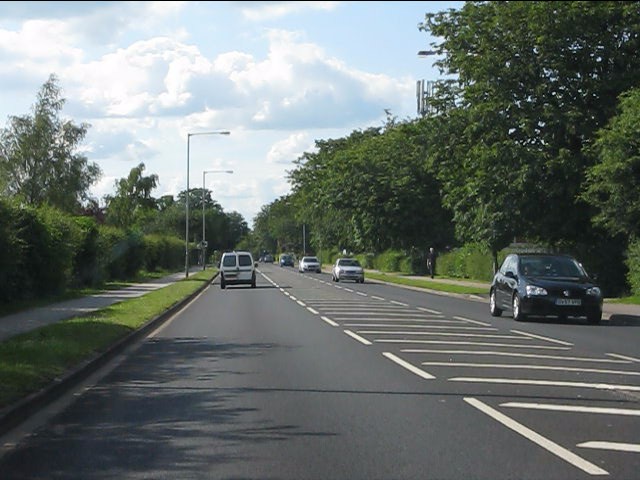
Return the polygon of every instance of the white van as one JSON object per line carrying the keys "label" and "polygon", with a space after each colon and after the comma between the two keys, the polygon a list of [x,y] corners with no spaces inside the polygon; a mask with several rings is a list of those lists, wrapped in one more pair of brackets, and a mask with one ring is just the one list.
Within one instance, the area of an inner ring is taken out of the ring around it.
{"label": "white van", "polygon": [[251,253],[246,251],[224,252],[220,262],[220,284],[222,289],[225,289],[227,285],[237,285],[242,284],[251,285],[251,288],[256,288],[256,275],[255,268],[258,264],[254,261]]}

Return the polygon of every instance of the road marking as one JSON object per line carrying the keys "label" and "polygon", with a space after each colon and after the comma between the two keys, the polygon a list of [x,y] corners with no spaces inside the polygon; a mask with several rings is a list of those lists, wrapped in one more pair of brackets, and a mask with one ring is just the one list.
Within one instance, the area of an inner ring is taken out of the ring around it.
{"label": "road marking", "polygon": [[606,355],[612,356],[612,357],[621,359],[626,360],[632,362],[636,362],[640,363],[640,359],[634,358],[635,357],[626,356],[618,354],[612,353],[607,353]]}
{"label": "road marking", "polygon": [[337,289],[343,289],[343,287],[336,285],[333,286]]}
{"label": "road marking", "polygon": [[286,296],[290,296],[290,293],[286,291],[283,291],[283,292]]}
{"label": "road marking", "polygon": [[640,372],[608,370],[557,366],[532,365],[524,364],[517,365],[515,364],[489,364],[467,363],[441,362],[423,362],[422,365],[455,366],[459,367],[486,368],[495,368],[512,369],[566,371],[604,374],[625,375],[640,376]]}
{"label": "road marking", "polygon": [[406,350],[402,350],[408,353],[426,353],[445,354],[480,355],[503,356],[515,357],[532,358],[558,360],[565,360],[602,363],[618,363],[627,364],[632,362],[618,360],[598,359],[579,357],[571,357],[547,355],[504,352],[490,351],[479,351],[457,350],[439,350],[417,349],[410,349]]}
{"label": "road marking", "polygon": [[298,303],[300,306],[305,307],[306,307],[306,304],[303,302],[299,300],[297,300],[296,303]]}
{"label": "road marking", "polygon": [[[361,320],[366,320],[372,326],[378,325],[381,322],[391,322],[397,324],[404,322],[409,322],[417,324],[452,324],[456,325],[460,322],[453,320],[439,319],[435,319],[424,317],[412,317],[390,318],[382,317],[384,318],[364,318]],[[342,317],[336,314],[336,318],[346,321],[352,321],[359,320],[358,318],[348,317]],[[522,338],[513,336],[512,338],[517,338],[521,339]],[[331,312],[326,311],[325,313],[330,314]]]}
{"label": "road marking", "polygon": [[515,432],[519,434],[567,462],[573,465],[591,475],[608,475],[609,473],[594,464],[587,461],[552,441],[487,405],[475,398],[467,397],[463,400]]}
{"label": "road marking", "polygon": [[462,321],[480,325],[485,326],[490,326],[491,324],[479,321],[466,318],[467,317],[454,316],[453,318],[457,320],[461,320]]}
{"label": "road marking", "polygon": [[368,295],[362,292],[356,292],[357,294],[362,296],[367,297]]}
{"label": "road marking", "polygon": [[290,295],[290,299],[294,301],[297,301],[297,298],[292,295]]}
{"label": "road marking", "polygon": [[617,415],[636,416],[640,416],[640,410],[613,408],[576,406],[570,405],[548,404],[529,403],[519,402],[508,402],[501,404],[501,406],[511,408],[518,408],[539,410],[584,413]]}
{"label": "road marking", "polygon": [[364,338],[349,330],[344,330],[345,333],[355,339],[361,343],[363,343],[365,345],[371,345],[372,343]]}
{"label": "road marking", "polygon": [[374,299],[384,301],[385,299],[385,298],[377,296],[373,296],[372,294],[371,298]]}
{"label": "road marking", "polygon": [[432,375],[404,360],[389,352],[383,352],[383,356],[394,362],[415,374],[425,379],[434,379],[436,378]]}
{"label": "road marking", "polygon": [[[424,328],[435,329],[443,329],[462,330],[485,331],[497,331],[497,328],[475,327],[465,327],[449,325],[425,325]],[[405,334],[407,332],[379,332],[383,333]],[[555,348],[560,348],[558,347],[552,347]]]}
{"label": "road marking", "polygon": [[463,377],[448,378],[449,381],[481,383],[506,384],[527,385],[535,385],[554,386],[580,388],[589,388],[601,390],[640,391],[640,386],[630,385],[611,384],[599,383],[573,382],[561,381],[539,380],[519,379],[497,378]]}
{"label": "road marking", "polygon": [[[520,337],[506,335],[494,334],[484,334],[462,333],[440,332],[421,332],[420,335],[433,336],[462,337],[487,338],[512,339],[517,339]],[[396,327],[409,328],[424,328],[427,326],[421,325],[403,325],[381,324],[359,323],[344,323],[344,326],[351,327],[385,327],[392,328]],[[409,333],[415,333],[414,331]]]}
{"label": "road marking", "polygon": [[422,307],[415,307],[419,310],[424,312],[431,313],[437,315],[442,315],[442,312],[435,310],[430,309]]}
{"label": "road marking", "polygon": [[397,317],[410,316],[414,318],[426,318],[412,311],[407,311],[403,312],[396,310],[389,310],[369,308],[363,308],[359,309],[355,308],[333,309],[336,307],[331,307],[331,309],[326,309],[327,312],[330,313],[360,317],[364,315],[375,316],[392,316]]}
{"label": "road marking", "polygon": [[523,335],[529,337],[548,341],[550,342],[568,346],[573,346],[573,344],[568,342],[563,341],[547,337],[534,334],[517,330],[511,330],[511,332]]}
{"label": "road marking", "polygon": [[640,444],[619,443],[615,442],[597,441],[590,441],[576,445],[579,447],[595,449],[600,449],[620,451],[627,452],[640,453]]}
{"label": "road marking", "polygon": [[407,307],[409,306],[408,304],[393,300],[390,300],[390,303],[392,303],[396,305]]}
{"label": "road marking", "polygon": [[[497,343],[462,341],[430,340],[410,340],[405,338],[404,343],[436,344],[447,345],[467,345],[482,346],[501,347],[514,348],[539,349],[568,350],[568,348],[562,347],[556,347],[532,345],[517,345]],[[372,335],[398,334],[405,335],[431,335],[431,332],[397,332],[375,331],[358,331],[358,333]]]}
{"label": "road marking", "polygon": [[345,287],[344,290],[348,292],[352,293],[355,291],[353,290]]}
{"label": "road marking", "polygon": [[321,316],[321,319],[332,326],[337,327],[339,324],[335,322],[329,318],[325,316]]}
{"label": "road marking", "polygon": [[314,309],[310,307],[307,307],[308,312],[309,311],[313,314],[317,315],[320,313]]}

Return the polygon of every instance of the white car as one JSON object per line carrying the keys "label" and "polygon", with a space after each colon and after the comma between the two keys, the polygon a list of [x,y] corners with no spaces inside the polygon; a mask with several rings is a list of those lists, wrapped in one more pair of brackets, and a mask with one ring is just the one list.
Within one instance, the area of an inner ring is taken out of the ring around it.
{"label": "white car", "polygon": [[317,257],[313,256],[305,256],[299,261],[298,268],[299,272],[303,273],[306,272],[312,272],[321,273],[321,265]]}
{"label": "white car", "polygon": [[246,251],[223,252],[220,264],[220,281],[221,289],[225,289],[229,285],[237,285],[244,284],[249,285],[253,288],[256,288],[256,275],[255,268],[258,264],[254,261],[251,253]]}
{"label": "white car", "polygon": [[338,258],[333,266],[332,275],[332,279],[334,282],[338,282],[342,280],[351,280],[360,283],[364,283],[364,271],[357,259],[349,258]]}

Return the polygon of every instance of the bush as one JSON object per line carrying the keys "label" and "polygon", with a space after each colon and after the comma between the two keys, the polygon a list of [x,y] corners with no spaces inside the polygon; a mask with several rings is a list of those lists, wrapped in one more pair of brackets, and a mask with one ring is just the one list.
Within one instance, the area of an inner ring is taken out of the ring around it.
{"label": "bush", "polygon": [[19,219],[19,207],[9,201],[0,199],[0,303],[7,303],[11,300],[21,298],[24,294],[23,284],[25,272],[20,268],[22,260],[25,244],[23,240],[20,236],[20,232],[18,227]]}
{"label": "bush", "polygon": [[628,269],[627,276],[627,280],[631,290],[631,294],[635,296],[640,295],[640,240],[634,240],[629,245],[627,253],[626,265]]}

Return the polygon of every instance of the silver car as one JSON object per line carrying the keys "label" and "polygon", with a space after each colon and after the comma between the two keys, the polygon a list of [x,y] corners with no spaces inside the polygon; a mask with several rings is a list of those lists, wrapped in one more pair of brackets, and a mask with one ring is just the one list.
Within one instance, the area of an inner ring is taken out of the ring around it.
{"label": "silver car", "polygon": [[298,269],[300,273],[308,272],[312,272],[321,273],[321,265],[317,257],[313,256],[304,256],[299,262]]}
{"label": "silver car", "polygon": [[332,279],[334,282],[338,282],[342,280],[351,280],[360,283],[364,283],[364,270],[357,259],[349,258],[338,258],[335,263],[332,272]]}

